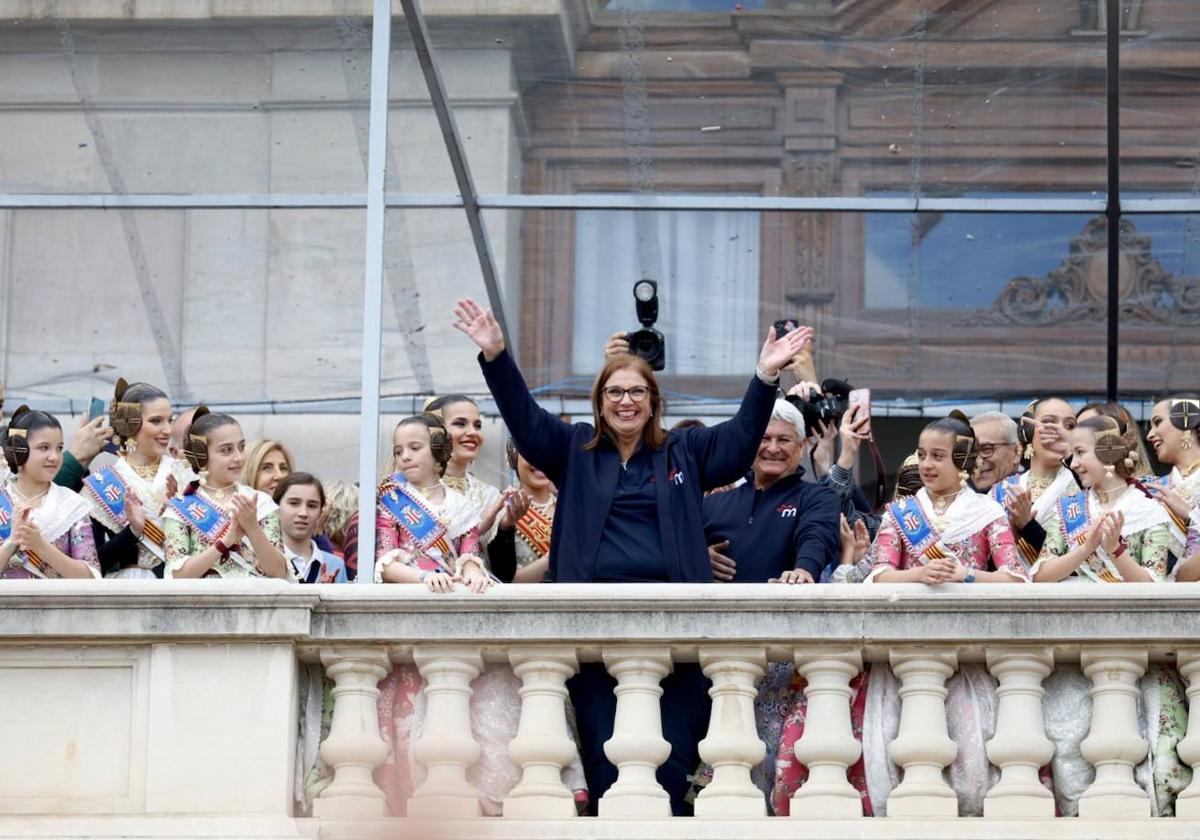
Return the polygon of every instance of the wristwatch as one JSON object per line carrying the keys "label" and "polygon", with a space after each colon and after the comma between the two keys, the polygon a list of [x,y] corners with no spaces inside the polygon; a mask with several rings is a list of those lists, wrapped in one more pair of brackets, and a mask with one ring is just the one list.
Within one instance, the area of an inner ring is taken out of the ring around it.
{"label": "wristwatch", "polygon": [[975,571],[973,569],[969,569],[967,573],[962,582],[965,583],[974,583],[976,579],[975,575]]}

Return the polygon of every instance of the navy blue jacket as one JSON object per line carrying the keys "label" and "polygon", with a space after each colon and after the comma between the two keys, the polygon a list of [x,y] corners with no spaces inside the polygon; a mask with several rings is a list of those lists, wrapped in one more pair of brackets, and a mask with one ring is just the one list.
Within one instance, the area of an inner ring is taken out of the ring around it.
{"label": "navy blue jacket", "polygon": [[[593,581],[599,541],[616,491],[621,462],[616,444],[605,438],[591,451],[583,448],[595,435],[591,423],[568,424],[538,406],[507,350],[490,363],[479,357],[482,372],[519,453],[554,482],[558,489],[547,580],[569,583]],[[670,432],[663,448],[652,452],[658,500],[658,524],[669,582],[713,582],[701,511],[702,491],[737,481],[751,466],[773,409],[777,389],[754,377],[736,414],[732,419],[709,428],[691,428]]]}
{"label": "navy blue jacket", "polygon": [[837,495],[828,486],[805,482],[798,473],[780,479],[767,490],[756,490],[752,480],[733,490],[714,494],[704,499],[703,508],[706,537],[709,545],[727,540],[731,543],[724,553],[736,562],[735,583],[762,583],[792,568],[808,570],[814,581],[819,581],[826,566],[834,562],[840,545],[840,507]]}

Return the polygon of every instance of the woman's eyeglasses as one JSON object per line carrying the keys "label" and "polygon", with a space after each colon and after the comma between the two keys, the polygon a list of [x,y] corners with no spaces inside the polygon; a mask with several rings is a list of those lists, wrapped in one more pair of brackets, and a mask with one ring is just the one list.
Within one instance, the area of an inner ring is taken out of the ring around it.
{"label": "woman's eyeglasses", "polygon": [[621,402],[627,393],[633,402],[641,402],[645,400],[649,393],[649,388],[645,386],[636,386],[629,388],[624,388],[617,386],[607,386],[602,391],[604,397],[610,402],[617,403]]}

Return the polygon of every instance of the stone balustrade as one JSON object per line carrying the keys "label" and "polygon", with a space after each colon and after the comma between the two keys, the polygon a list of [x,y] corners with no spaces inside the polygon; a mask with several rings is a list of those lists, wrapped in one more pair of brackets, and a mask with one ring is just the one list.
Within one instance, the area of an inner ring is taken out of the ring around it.
{"label": "stone balustrade", "polygon": [[[1138,723],[1137,681],[1154,662],[1176,662],[1192,701],[1200,694],[1200,615],[1196,585],[1030,586],[505,586],[485,595],[434,595],[417,586],[313,586],[203,580],[6,582],[0,589],[0,692],[6,712],[0,727],[0,835],[47,837],[688,837],[1200,837],[1200,781],[1179,795],[1176,817],[1151,818],[1150,802],[1133,774],[1148,749]],[[792,662],[807,684],[808,720],[794,751],[811,773],[791,799],[791,817],[770,817],[750,774],[766,752],[753,724],[754,684],[771,662]],[[696,799],[694,818],[674,818],[653,770],[668,756],[659,713],[660,682],[679,662],[697,662],[711,682],[712,718],[699,752],[713,767],[712,781]],[[617,682],[617,718],[605,751],[620,774],[593,818],[579,818],[559,773],[576,751],[566,726],[566,680],[586,662],[602,662]],[[484,818],[467,774],[481,750],[469,727],[472,681],[489,664],[509,663],[521,685],[520,725],[508,749],[523,773],[498,817]],[[863,818],[862,800],[845,775],[862,753],[851,727],[851,682],[865,663],[888,663],[899,684],[899,729],[887,748],[903,777],[887,799],[887,817]],[[998,779],[986,794],[982,818],[963,818],[944,771],[958,753],[946,721],[947,680],[966,665],[986,668],[998,684],[994,734],[986,749]],[[1037,776],[1054,751],[1043,727],[1043,680],[1064,664],[1077,665],[1090,681],[1092,717],[1081,751],[1096,777],[1079,800],[1079,818],[1055,818],[1054,801]],[[427,772],[409,801],[407,820],[389,819],[372,773],[387,757],[376,714],[379,681],[395,661],[415,664],[426,686],[427,718],[412,750]],[[335,684],[332,726],[320,752],[334,772],[308,819],[293,816],[299,664],[320,662]],[[1177,750],[1185,763],[1200,762],[1199,715]]]}

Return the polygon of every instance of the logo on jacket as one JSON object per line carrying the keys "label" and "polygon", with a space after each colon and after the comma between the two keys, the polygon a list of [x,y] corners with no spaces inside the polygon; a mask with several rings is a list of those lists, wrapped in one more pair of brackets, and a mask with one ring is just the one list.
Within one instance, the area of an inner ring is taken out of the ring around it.
{"label": "logo on jacket", "polygon": [[669,482],[678,486],[682,486],[685,480],[684,473],[678,469],[672,468],[668,473],[668,478]]}
{"label": "logo on jacket", "polygon": [[797,516],[797,507],[792,504],[781,504],[777,509],[782,518],[793,518]]}

